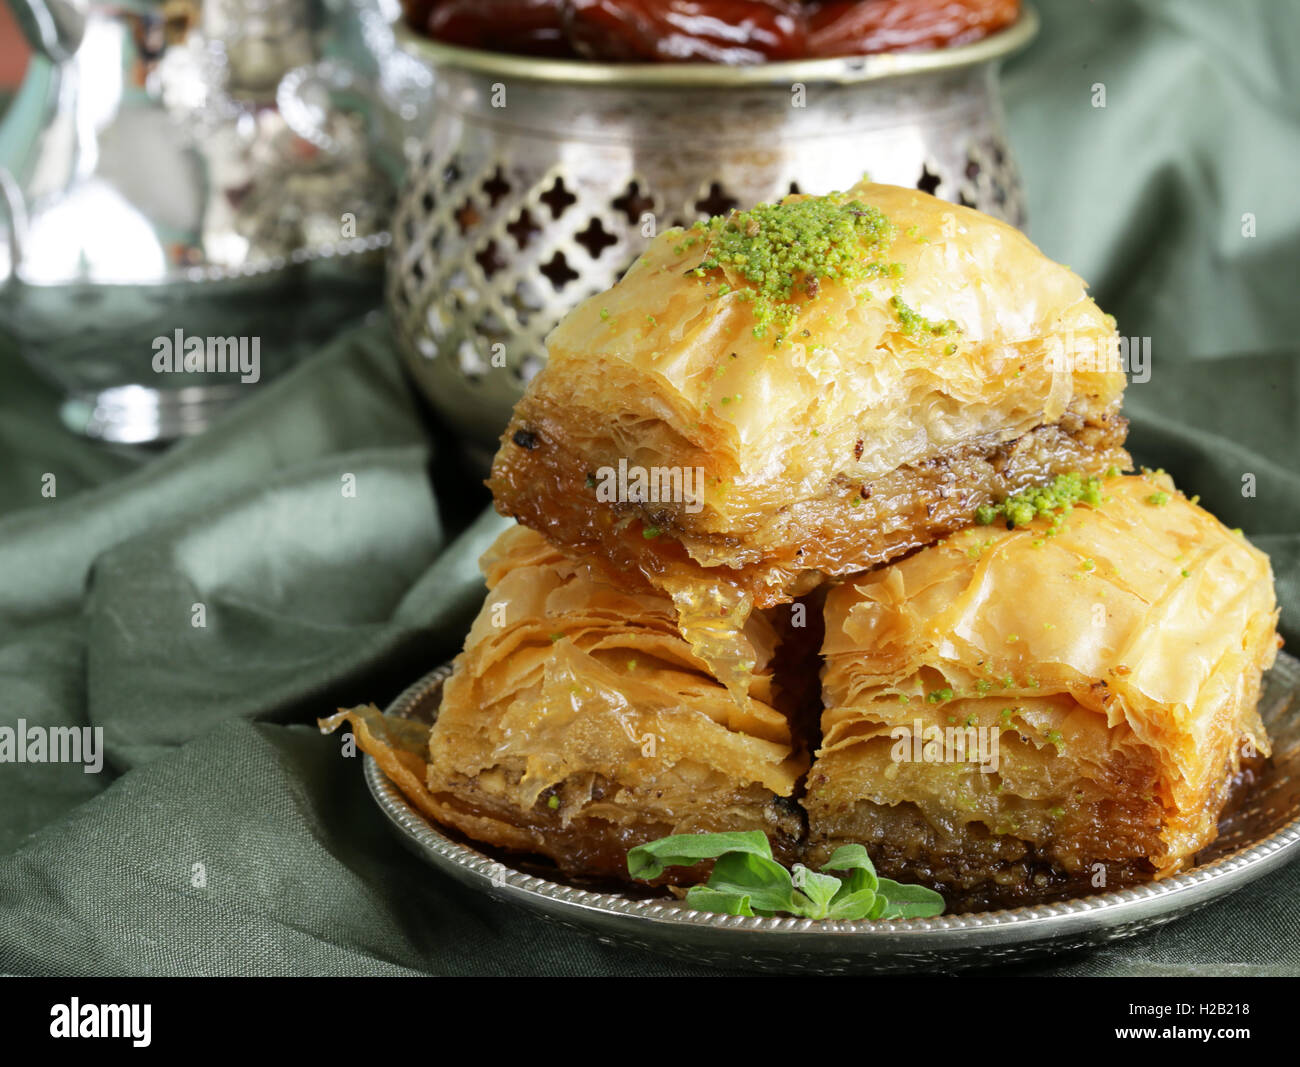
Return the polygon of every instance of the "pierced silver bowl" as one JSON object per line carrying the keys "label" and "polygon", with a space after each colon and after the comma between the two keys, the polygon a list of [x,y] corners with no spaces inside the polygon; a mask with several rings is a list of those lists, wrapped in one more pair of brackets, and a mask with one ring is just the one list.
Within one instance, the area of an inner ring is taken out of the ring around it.
{"label": "pierced silver bowl", "polygon": [[[1200,908],[1300,856],[1300,660],[1281,653],[1265,679],[1259,708],[1275,752],[1254,788],[1221,818],[1219,835],[1190,871],[1161,881],[1038,906],[890,922],[840,922],[787,918],[750,918],[695,911],[670,899],[643,899],[576,888],[517,868],[513,861],[461,843],[413,809],[371,757],[364,757],[364,774],[371,793],[410,849],[441,871],[482,892],[611,943],[627,944],[711,965],[821,974],[938,971],[1006,963],[1087,948],[1138,934]],[[449,667],[440,667],[411,686],[385,712],[430,723],[435,718]]]}
{"label": "pierced silver bowl", "polygon": [[738,69],[705,64],[607,64],[502,55],[454,47],[401,32],[402,46],[429,63],[436,74],[432,127],[410,167],[395,211],[386,297],[406,364],[431,403],[461,438],[490,453],[514,403],[545,358],[544,338],[560,318],[581,299],[614,285],[656,230],[800,191],[819,194],[850,187],[867,173],[876,181],[920,188],[1022,226],[1024,215],[1019,178],[1008,145],[996,80],[998,61],[1033,38],[1038,17],[1027,7],[1015,25],[973,44],[931,52],[783,62]]}

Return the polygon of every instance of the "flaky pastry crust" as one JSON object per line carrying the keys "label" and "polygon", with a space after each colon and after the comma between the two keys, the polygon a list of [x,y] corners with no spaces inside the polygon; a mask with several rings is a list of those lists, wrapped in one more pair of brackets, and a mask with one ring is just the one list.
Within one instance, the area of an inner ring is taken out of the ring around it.
{"label": "flaky pastry crust", "polygon": [[[1244,760],[1268,754],[1268,741],[1256,711],[1262,673],[1275,659],[1277,609],[1268,557],[1176,491],[1167,478],[1129,476],[1105,480],[1101,506],[1077,506],[1054,535],[1043,518],[1009,531],[1003,523],[973,528],[831,591],[827,600],[821,749],[809,774],[806,800],[812,861],[850,840],[867,844],[887,872],[934,884],[953,899],[990,890],[1003,899],[1034,897],[1054,885],[1074,890],[1176,872],[1215,836],[1220,812]],[[899,738],[968,727],[998,738],[997,770],[985,774],[976,761],[914,759],[920,749],[894,748]]]}
{"label": "flaky pastry crust", "polygon": [[[618,285],[574,309],[548,340],[548,362],[520,401],[502,439],[490,482],[499,510],[538,530],[572,554],[589,556],[626,580],[678,594],[691,585],[727,586],[761,607],[789,601],[826,576],[843,576],[884,562],[969,523],[977,507],[1068,470],[1091,472],[1128,464],[1119,405],[1125,376],[1115,363],[1115,330],[1071,271],[1048,260],[1018,231],[984,215],[908,189],[863,183],[845,196],[888,219],[889,245],[862,254],[880,258],[878,273],[794,290],[795,319],[757,334],[753,288],[732,266],[705,270],[714,240],[706,230],[662,234]],[[607,475],[621,465],[648,471],[698,472],[702,491],[689,499],[606,498]]]}
{"label": "flaky pastry crust", "polygon": [[439,715],[429,737],[426,785],[439,820],[476,840],[507,849],[549,857],[569,876],[626,878],[625,853],[634,845],[676,832],[762,828],[788,857],[802,830],[789,798],[807,765],[806,753],[796,748],[788,717],[774,692],[771,662],[776,639],[765,619],[756,613],[743,630],[754,658],[742,707],[716,679],[677,631],[672,603],[660,595],[619,590],[570,560],[534,532],[518,526],[504,533],[482,560],[490,592],[445,685]]}

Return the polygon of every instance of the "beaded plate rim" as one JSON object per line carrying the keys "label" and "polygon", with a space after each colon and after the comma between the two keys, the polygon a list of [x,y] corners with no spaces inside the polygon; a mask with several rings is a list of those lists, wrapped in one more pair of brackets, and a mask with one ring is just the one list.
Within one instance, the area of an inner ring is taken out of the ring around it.
{"label": "beaded plate rim", "polygon": [[[876,922],[730,916],[692,910],[675,901],[638,899],[566,885],[520,871],[451,839],[410,805],[373,759],[364,757],[364,778],[379,807],[415,851],[434,865],[497,896],[580,926],[609,928],[612,919],[624,934],[657,926],[685,932],[725,931],[752,935],[737,950],[762,947],[780,950],[791,935],[799,935],[799,950],[823,948],[841,952],[850,946],[869,952],[939,951],[1035,942],[1096,929],[1118,936],[1169,919],[1255,880],[1300,853],[1300,811],[1272,833],[1235,852],[1168,879],[1054,903],[923,919]],[[409,686],[384,712],[404,717],[440,688],[452,669],[446,663]],[[1300,695],[1300,660],[1281,652],[1274,667],[1291,698],[1291,714],[1300,714],[1294,698]]]}

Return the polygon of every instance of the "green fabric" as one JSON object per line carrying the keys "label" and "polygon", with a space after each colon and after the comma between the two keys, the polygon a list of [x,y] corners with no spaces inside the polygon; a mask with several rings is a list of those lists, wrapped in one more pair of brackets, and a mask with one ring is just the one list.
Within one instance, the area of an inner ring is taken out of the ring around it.
{"label": "green fabric", "polygon": [[[358,765],[310,724],[340,704],[386,699],[455,651],[482,593],[474,561],[501,525],[485,501],[402,378],[383,321],[362,325],[257,394],[205,437],[162,453],[95,447],[58,428],[55,395],[6,348],[0,359],[0,724],[102,725],[109,762],[98,776],[69,765],[0,764],[0,972],[27,974],[706,974],[705,968],[594,942],[467,892],[404,851],[365,792]],[[1044,35],[1006,70],[1007,109],[1029,193],[1033,235],[1046,252],[1082,272],[1126,335],[1152,338],[1153,376],[1127,393],[1135,457],[1168,468],[1189,491],[1273,555],[1288,640],[1300,637],[1300,388],[1295,291],[1300,215],[1292,190],[1300,160],[1295,81],[1300,73],[1300,12],[1292,5],[1201,0],[1101,0],[1090,4],[1043,3]],[[1296,974],[1300,968],[1300,864],[1178,923],[1129,942],[1015,968],[1029,974]],[[1107,85],[1107,109],[1090,106],[1095,81]],[[1242,213],[1256,215],[1257,237],[1241,237]],[[41,496],[43,474],[56,475],[57,496]],[[1241,495],[1245,473],[1256,476],[1257,496]]]}

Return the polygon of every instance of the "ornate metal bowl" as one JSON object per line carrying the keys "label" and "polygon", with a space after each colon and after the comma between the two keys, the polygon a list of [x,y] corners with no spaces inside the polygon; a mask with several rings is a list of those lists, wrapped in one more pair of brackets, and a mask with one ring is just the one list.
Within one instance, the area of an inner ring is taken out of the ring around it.
{"label": "ornate metal bowl", "polygon": [[[695,911],[668,899],[644,899],[585,890],[534,875],[457,841],[415,811],[369,756],[363,769],[371,793],[411,849],[441,871],[489,895],[610,942],[624,943],[706,964],[792,972],[832,973],[929,971],[990,965],[1076,950],[1132,936],[1189,913],[1275,869],[1300,854],[1300,660],[1282,653],[1266,678],[1259,709],[1274,745],[1274,755],[1255,788],[1221,819],[1219,836],[1188,872],[1158,882],[1034,907],[943,916],[935,919],[879,922],[840,922],[785,918],[746,918]],[[433,721],[450,668],[442,666],[408,688],[386,713]]]}
{"label": "ornate metal bowl", "polygon": [[971,45],[932,52],[775,63],[742,69],[703,64],[607,64],[515,57],[453,47],[403,33],[403,46],[432,65],[436,75],[432,126],[407,175],[394,218],[386,295],[407,366],[434,406],[464,440],[492,450],[514,403],[545,358],[544,339],[562,315],[583,298],[614,285],[656,230],[800,191],[820,194],[849,187],[868,173],[876,181],[916,187],[1021,225],[1024,219],[1019,179],[1008,147],[995,74],[1000,59],[1026,43],[1038,29],[1035,12],[1027,8],[1014,26]]}

